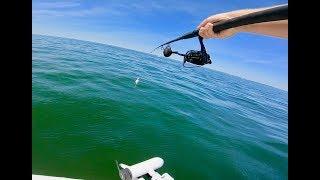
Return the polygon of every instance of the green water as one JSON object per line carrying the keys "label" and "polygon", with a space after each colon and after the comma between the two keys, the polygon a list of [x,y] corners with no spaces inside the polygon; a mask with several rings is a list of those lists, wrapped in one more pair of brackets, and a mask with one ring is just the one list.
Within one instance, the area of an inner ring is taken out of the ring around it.
{"label": "green water", "polygon": [[[288,179],[288,96],[287,92],[240,78],[204,68],[184,69],[180,62],[130,50],[91,42],[37,35],[33,35],[32,50],[32,172],[38,174],[87,179],[119,179],[114,160],[130,165],[157,156],[163,158],[165,162],[159,173],[167,172],[176,179]],[[140,76],[140,82],[135,88],[134,80]]]}

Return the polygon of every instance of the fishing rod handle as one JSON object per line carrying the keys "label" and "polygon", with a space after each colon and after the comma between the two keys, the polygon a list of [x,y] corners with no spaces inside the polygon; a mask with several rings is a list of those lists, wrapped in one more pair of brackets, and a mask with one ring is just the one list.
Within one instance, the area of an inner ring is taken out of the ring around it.
{"label": "fishing rod handle", "polygon": [[216,33],[231,28],[233,28],[245,25],[259,23],[273,21],[285,20],[288,19],[288,6],[287,4],[285,5],[279,6],[256,12],[245,15],[235,18],[219,22],[214,25],[213,30]]}

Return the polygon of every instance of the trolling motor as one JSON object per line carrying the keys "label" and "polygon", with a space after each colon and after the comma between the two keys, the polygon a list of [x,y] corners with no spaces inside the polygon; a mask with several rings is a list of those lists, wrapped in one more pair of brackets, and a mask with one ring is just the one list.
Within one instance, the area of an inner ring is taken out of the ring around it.
{"label": "trolling motor", "polygon": [[201,66],[206,64],[210,64],[212,63],[210,57],[210,56],[206,51],[205,47],[203,43],[203,38],[200,36],[198,36],[199,41],[201,48],[201,50],[200,51],[192,50],[187,51],[186,54],[182,54],[176,51],[172,51],[170,45],[168,45],[164,48],[163,53],[165,57],[168,57],[172,55],[172,54],[176,54],[184,57],[183,63],[183,67],[186,62],[187,62]]}
{"label": "trolling motor", "polygon": [[[199,34],[199,30],[195,30],[185,34],[175,39],[165,43],[155,48],[152,52],[157,49],[166,45],[167,45],[163,50],[163,54],[166,58],[172,55],[172,54],[176,54],[184,57],[183,64],[184,68],[186,62],[201,66],[212,63],[210,57],[207,53],[203,43],[203,38]],[[245,25],[266,22],[284,20],[288,20],[288,5],[287,4],[283,5],[270,8],[264,10],[252,13],[235,18],[219,22],[214,25],[213,30],[215,33],[219,33],[221,31],[231,28],[233,28]],[[201,47],[200,51],[193,50],[187,51],[187,54],[182,54],[176,51],[171,51],[170,43],[185,39],[193,38],[198,37]]]}

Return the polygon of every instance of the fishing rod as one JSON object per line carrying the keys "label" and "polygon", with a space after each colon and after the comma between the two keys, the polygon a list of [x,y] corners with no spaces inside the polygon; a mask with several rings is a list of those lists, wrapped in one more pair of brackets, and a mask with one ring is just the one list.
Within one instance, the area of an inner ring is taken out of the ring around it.
{"label": "fishing rod", "polygon": [[[184,57],[183,66],[187,62],[201,66],[207,64],[211,64],[210,55],[206,51],[205,47],[203,43],[203,38],[199,35],[199,31],[198,29],[191,32],[185,34],[173,40],[167,42],[155,48],[152,52],[161,47],[163,50],[163,54],[166,58],[172,55],[172,54],[176,54]],[[248,14],[242,16],[227,20],[218,22],[213,26],[213,32],[218,33],[221,31],[228,29],[251,24],[267,22],[273,21],[286,20],[288,19],[288,4],[283,5]],[[171,51],[170,43],[172,43],[180,40],[193,38],[198,37],[201,49],[200,51],[194,50],[190,50],[185,53],[187,54],[182,54],[176,51]],[[164,49],[162,48],[167,45]]]}

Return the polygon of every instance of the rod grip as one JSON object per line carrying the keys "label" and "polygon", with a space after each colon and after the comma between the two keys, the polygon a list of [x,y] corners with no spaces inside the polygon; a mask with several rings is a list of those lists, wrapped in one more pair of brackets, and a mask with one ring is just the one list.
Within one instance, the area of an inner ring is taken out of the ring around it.
{"label": "rod grip", "polygon": [[213,30],[216,33],[227,29],[241,26],[251,24],[266,22],[272,21],[276,21],[288,19],[288,6],[287,4],[285,5],[279,6],[252,13],[235,18],[228,20],[219,22],[214,25]]}

